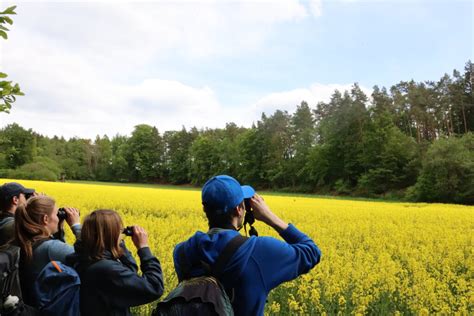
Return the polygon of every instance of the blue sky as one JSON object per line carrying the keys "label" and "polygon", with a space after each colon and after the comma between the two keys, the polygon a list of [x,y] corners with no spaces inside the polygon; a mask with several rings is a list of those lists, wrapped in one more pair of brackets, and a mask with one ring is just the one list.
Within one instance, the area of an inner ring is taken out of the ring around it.
{"label": "blue sky", "polygon": [[389,86],[403,80],[438,80],[445,72],[451,73],[454,68],[461,70],[468,59],[474,59],[474,9],[472,0],[439,0],[305,1],[291,0],[215,1],[211,0],[189,1],[2,1],[3,6],[18,4],[17,15],[8,40],[0,43],[1,71],[7,72],[12,80],[19,82],[27,95],[18,99],[10,115],[0,114],[0,127],[13,122],[47,135],[79,136],[93,138],[98,134],[129,134],[136,124],[145,123],[157,126],[160,131],[191,127],[222,127],[231,120],[242,126],[249,126],[260,117],[261,112],[272,113],[276,108],[294,112],[297,104],[306,99],[313,108],[318,101],[327,101],[334,89],[346,89],[356,81],[369,94],[373,85]]}

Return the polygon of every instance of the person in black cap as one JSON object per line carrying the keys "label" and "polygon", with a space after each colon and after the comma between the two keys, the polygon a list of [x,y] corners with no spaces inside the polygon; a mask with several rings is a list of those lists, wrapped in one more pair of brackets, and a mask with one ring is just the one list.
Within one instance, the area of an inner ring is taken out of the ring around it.
{"label": "person in black cap", "polygon": [[19,206],[19,205],[26,204],[27,197],[35,194],[35,190],[27,188],[20,184],[15,182],[9,182],[11,183],[6,183],[0,186],[0,246],[3,245],[14,238],[14,217],[16,210]]}
{"label": "person in black cap", "polygon": [[235,315],[263,315],[267,296],[271,290],[282,283],[296,278],[300,275],[308,272],[320,261],[321,252],[312,239],[300,231],[293,225],[285,222],[272,212],[261,196],[259,196],[251,186],[241,186],[238,181],[228,175],[219,175],[207,181],[202,190],[202,203],[207,217],[210,230],[206,233],[197,231],[190,239],[177,245],[173,254],[175,268],[179,281],[204,275],[209,272],[209,267],[213,272],[220,255],[227,252],[228,246],[234,240],[238,239],[239,229],[243,226],[245,215],[245,204],[244,199],[249,199],[253,214],[256,220],[264,223],[277,231],[284,241],[275,238],[251,236],[241,244],[228,260],[224,268],[220,267],[221,274],[217,277],[228,293],[233,293],[232,307]]}

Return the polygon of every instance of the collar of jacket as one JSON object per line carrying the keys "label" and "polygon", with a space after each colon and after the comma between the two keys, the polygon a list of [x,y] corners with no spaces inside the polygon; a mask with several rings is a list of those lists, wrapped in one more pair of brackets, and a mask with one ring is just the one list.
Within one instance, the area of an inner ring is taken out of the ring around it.
{"label": "collar of jacket", "polygon": [[105,250],[103,253],[103,258],[101,259],[116,260],[116,258],[114,258],[112,254],[109,250]]}
{"label": "collar of jacket", "polygon": [[236,228],[232,226],[232,228],[222,228],[216,227],[209,229],[210,230],[206,233],[211,235],[213,234],[216,234],[220,232],[229,231],[238,231],[235,229]]}
{"label": "collar of jacket", "polygon": [[2,220],[6,218],[14,217],[14,214],[11,213],[6,211],[2,211],[1,213],[0,211],[0,220]]}

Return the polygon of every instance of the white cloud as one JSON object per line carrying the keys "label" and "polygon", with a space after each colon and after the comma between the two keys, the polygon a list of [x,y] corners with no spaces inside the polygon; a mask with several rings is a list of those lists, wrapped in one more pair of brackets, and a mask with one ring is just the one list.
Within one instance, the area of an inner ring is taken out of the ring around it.
{"label": "white cloud", "polygon": [[322,0],[311,0],[310,3],[310,10],[312,14],[316,17],[318,17],[322,15]]}
{"label": "white cloud", "polygon": [[[248,127],[259,119],[262,112],[271,115],[277,109],[286,110],[292,114],[303,100],[309,103],[310,107],[314,108],[319,101],[327,102],[336,89],[342,91],[351,89],[351,84],[344,85],[334,84],[325,85],[321,84],[313,84],[308,88],[304,88],[272,93],[262,97],[253,104],[249,104],[234,108],[225,108],[216,97],[215,91],[208,87],[193,87],[185,85],[179,82],[155,79],[150,79],[134,86],[118,86],[102,84],[113,98],[104,106],[97,106],[85,104],[65,104],[65,110],[52,115],[50,111],[29,111],[27,107],[17,106],[10,116],[1,115],[8,120],[0,122],[3,125],[16,121],[21,122],[22,126],[50,136],[59,134],[69,137],[75,136],[93,138],[98,135],[130,134],[134,126],[140,124],[150,124],[158,127],[160,131],[180,129],[183,125],[189,128],[194,126],[211,128],[222,127],[229,122],[234,122],[239,125]],[[96,90],[88,93],[91,99],[101,99],[100,91]],[[77,90],[76,95],[80,101],[80,95],[86,90],[86,86],[82,86]],[[372,90],[360,87],[369,96]],[[64,101],[70,100],[70,96],[65,96]],[[34,107],[41,107],[36,103]]]}
{"label": "white cloud", "polygon": [[56,55],[74,54],[81,58],[94,69],[94,75],[100,74],[115,77],[132,71],[136,73],[151,64],[180,59],[198,62],[203,59],[211,60],[217,56],[243,56],[261,52],[267,43],[266,41],[279,24],[306,19],[314,11],[298,0],[261,1],[257,0],[223,1],[212,0],[186,1],[170,1],[166,0],[150,1],[46,1],[11,1],[4,5],[18,4],[17,14],[7,45],[0,41],[0,49],[4,61],[7,65],[11,64],[11,58],[19,52],[18,42],[29,43],[24,61],[28,62],[33,58],[41,58],[45,52],[40,50],[37,45],[31,45],[30,41],[51,43],[48,50]]}
{"label": "white cloud", "polygon": [[[307,88],[302,88],[286,91],[272,93],[259,99],[253,106],[253,110],[255,114],[264,112],[267,114],[271,114],[278,109],[281,110],[285,110],[292,114],[296,110],[296,106],[300,104],[302,101],[306,101],[309,105],[309,106],[314,108],[318,102],[328,102],[336,89],[342,92],[351,90],[352,84],[323,84],[315,83]],[[372,90],[366,87],[360,86],[363,92],[369,97],[372,91]]]}
{"label": "white cloud", "polygon": [[[56,99],[57,103],[62,103],[64,107],[51,111],[46,104],[46,109],[31,111],[31,106],[37,109],[43,108],[41,104],[36,104],[26,97],[20,99],[10,115],[2,115],[2,125],[13,122],[21,122],[22,126],[50,136],[59,134],[68,137],[76,136],[92,138],[99,134],[113,135],[117,133],[124,134],[129,134],[135,125],[144,123],[157,126],[161,131],[175,129],[179,129],[181,125],[192,126],[210,126],[215,118],[222,110],[212,90],[206,87],[199,88],[187,86],[179,82],[151,79],[134,86],[120,86],[102,82],[102,86],[112,98],[106,104],[100,104],[100,100],[105,100],[100,90],[88,90],[87,85],[77,86],[76,92],[62,98]],[[87,93],[87,98],[81,98],[82,93]]]}
{"label": "white cloud", "polygon": [[[8,72],[12,80],[19,81],[26,95],[18,99],[9,115],[0,114],[0,127],[12,122],[17,122],[25,127],[50,136],[55,135],[86,137],[92,138],[99,134],[113,135],[117,133],[129,134],[135,125],[145,123],[158,126],[161,131],[179,128],[183,123],[187,126],[206,126],[210,123],[206,118],[213,117],[213,113],[220,110],[215,91],[208,87],[192,87],[173,80],[144,79],[135,84],[124,81],[123,78],[111,78],[100,73],[83,56],[62,50],[57,51],[56,40],[46,37],[29,37],[25,30],[17,30],[15,39],[11,39],[11,44],[15,45],[16,53],[8,55]],[[126,77],[128,72],[124,71],[121,76]],[[32,52],[31,47],[36,48]]]}
{"label": "white cloud", "polygon": [[227,54],[252,53],[265,45],[265,40],[276,24],[305,19],[314,11],[297,0],[259,1],[173,1],[53,1],[19,2],[14,28],[26,29],[32,35],[41,37],[45,36],[55,40],[59,48],[75,52],[95,63],[101,63],[105,66],[114,65],[121,59],[125,64],[140,65],[157,58],[164,58],[178,54],[187,58],[199,58]]}
{"label": "white cloud", "polygon": [[[17,99],[11,114],[0,114],[0,127],[15,121],[42,134],[87,137],[92,138],[99,134],[129,134],[135,125],[145,123],[157,126],[161,130],[178,129],[182,126],[222,127],[230,120],[247,126],[255,119],[253,106],[244,106],[237,109],[224,106],[218,97],[219,93],[212,87],[188,84],[160,75],[160,66],[169,61],[186,60],[197,63],[203,60],[211,60],[217,56],[236,56],[251,55],[265,47],[267,38],[277,25],[320,16],[320,1],[305,2],[296,0],[264,1],[253,0],[241,1],[121,1],[20,1],[7,2],[3,6],[18,5],[8,41],[0,41],[0,66],[15,82],[19,82],[26,96]],[[157,68],[152,77],[146,73],[149,68]]]}

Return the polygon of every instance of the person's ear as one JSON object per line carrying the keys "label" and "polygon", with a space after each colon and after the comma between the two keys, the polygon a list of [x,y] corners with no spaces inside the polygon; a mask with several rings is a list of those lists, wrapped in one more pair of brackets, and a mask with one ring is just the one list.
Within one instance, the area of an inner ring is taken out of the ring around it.
{"label": "person's ear", "polygon": [[236,207],[236,215],[240,217],[242,217],[245,213],[245,208],[242,203],[240,204]]}
{"label": "person's ear", "polygon": [[20,201],[19,197],[15,196],[12,198],[12,202],[14,205],[18,205]]}
{"label": "person's ear", "polygon": [[46,214],[44,214],[42,218],[42,221],[44,225],[47,225],[48,224],[50,219],[48,215]]}

